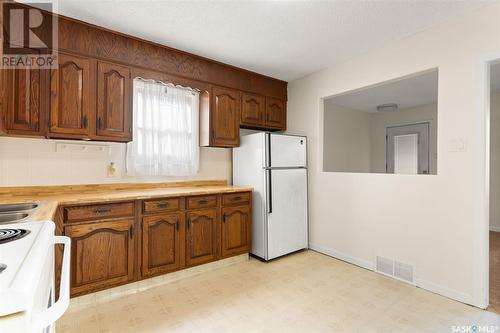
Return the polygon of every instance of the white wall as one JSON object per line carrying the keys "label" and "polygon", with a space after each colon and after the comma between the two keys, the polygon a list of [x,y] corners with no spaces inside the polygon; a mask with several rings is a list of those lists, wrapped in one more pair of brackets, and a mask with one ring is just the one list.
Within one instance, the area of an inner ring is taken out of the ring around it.
{"label": "white wall", "polygon": [[490,229],[494,231],[500,232],[500,93],[491,94],[490,123],[490,198]]}
{"label": "white wall", "polygon": [[428,121],[430,125],[430,138],[429,142],[430,168],[429,172],[432,174],[437,174],[437,153],[436,149],[437,145],[437,104],[429,104],[406,109],[402,109],[397,112],[379,112],[371,114],[371,172],[376,173],[385,173],[385,166],[386,160],[385,156],[386,134],[386,127]]}
{"label": "white wall", "polygon": [[323,170],[328,171],[359,172],[370,172],[371,155],[370,136],[370,114],[365,112],[345,108],[334,104],[330,101],[325,101],[324,126],[324,151]]}
{"label": "white wall", "polygon": [[[171,177],[154,177],[142,178],[125,176],[125,161],[126,145],[119,143],[106,143],[75,141],[0,137],[0,186],[62,185],[71,184],[94,184],[120,182],[165,182],[179,180],[204,179],[225,179],[231,182],[231,149],[200,148],[200,167],[199,174],[194,177],[175,178]],[[94,146],[104,146],[104,152],[94,151],[90,148],[86,151],[64,150],[56,151],[56,142],[67,144],[73,143]],[[116,176],[111,178],[107,177],[107,167],[110,162],[115,162],[117,170]]]}
{"label": "white wall", "polygon": [[[491,5],[400,41],[290,83],[288,107],[288,132],[307,135],[309,144],[310,242],[311,247],[367,267],[373,267],[375,255],[381,255],[416,264],[417,285],[453,298],[482,307],[487,306],[487,247],[488,219],[487,206],[488,194],[486,118],[487,82],[485,59],[500,57],[500,3]],[[322,151],[323,109],[319,99],[438,67],[439,68],[438,129],[438,166],[439,174],[435,176],[349,173],[330,173],[322,171]],[[466,142],[466,151],[457,152],[456,142]]]}

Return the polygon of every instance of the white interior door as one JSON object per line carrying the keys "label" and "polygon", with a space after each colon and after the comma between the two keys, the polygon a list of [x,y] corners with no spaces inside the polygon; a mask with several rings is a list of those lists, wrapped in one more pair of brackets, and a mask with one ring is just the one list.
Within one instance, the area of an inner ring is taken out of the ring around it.
{"label": "white interior door", "polygon": [[386,130],[386,173],[414,174],[429,174],[430,168],[429,162],[430,158],[429,143],[430,142],[429,131],[430,126],[428,122],[389,127]]}
{"label": "white interior door", "polygon": [[268,259],[272,259],[301,249],[307,248],[308,244],[307,209],[307,169],[280,169],[280,170],[270,170],[270,181],[271,187],[269,192],[268,203]]}
{"label": "white interior door", "polygon": [[273,167],[306,167],[307,163],[306,143],[306,137],[286,135],[270,134],[270,162],[268,166]]}
{"label": "white interior door", "polygon": [[406,135],[398,135],[394,137],[394,173],[399,174],[418,174],[418,134],[408,134]]}

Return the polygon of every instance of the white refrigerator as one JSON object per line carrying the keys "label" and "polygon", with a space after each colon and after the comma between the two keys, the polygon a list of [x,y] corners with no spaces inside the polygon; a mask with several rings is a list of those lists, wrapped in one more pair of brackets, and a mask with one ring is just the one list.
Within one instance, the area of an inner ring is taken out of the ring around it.
{"label": "white refrigerator", "polygon": [[239,186],[249,186],[254,188],[253,196],[252,245],[251,253],[265,260],[270,260],[295,251],[308,248],[307,153],[307,139],[303,136],[285,135],[261,132],[259,133],[242,136],[240,146],[233,149],[233,184]]}

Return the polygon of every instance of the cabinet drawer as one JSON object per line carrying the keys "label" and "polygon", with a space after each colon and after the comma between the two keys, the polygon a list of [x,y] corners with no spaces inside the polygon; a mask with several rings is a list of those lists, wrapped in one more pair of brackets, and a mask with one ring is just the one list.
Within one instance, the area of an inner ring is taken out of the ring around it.
{"label": "cabinet drawer", "polygon": [[93,220],[113,218],[122,217],[130,217],[134,216],[134,202],[127,202],[125,203],[101,204],[95,205],[91,205],[71,207],[64,207],[64,213],[65,221],[69,222],[78,221]]}
{"label": "cabinet drawer", "polygon": [[181,207],[181,198],[177,197],[178,198],[158,199],[154,200],[146,201],[143,202],[143,213],[163,212],[168,211],[179,210]]}
{"label": "cabinet drawer", "polygon": [[224,206],[248,203],[250,202],[251,194],[250,192],[242,192],[240,193],[224,194],[222,197],[222,205]]}
{"label": "cabinet drawer", "polygon": [[208,196],[198,196],[188,197],[187,200],[187,209],[194,209],[203,208],[216,207],[217,205],[217,196],[215,195],[210,195]]}

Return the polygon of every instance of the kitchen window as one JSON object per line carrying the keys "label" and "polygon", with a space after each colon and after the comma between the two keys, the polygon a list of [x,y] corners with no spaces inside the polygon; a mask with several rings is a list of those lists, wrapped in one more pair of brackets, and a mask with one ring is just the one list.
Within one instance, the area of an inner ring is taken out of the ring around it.
{"label": "kitchen window", "polygon": [[127,144],[127,174],[134,176],[192,176],[198,172],[199,162],[198,122],[199,112],[199,92],[195,90],[151,80],[136,78],[133,82],[133,141]]}

